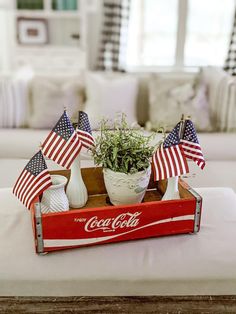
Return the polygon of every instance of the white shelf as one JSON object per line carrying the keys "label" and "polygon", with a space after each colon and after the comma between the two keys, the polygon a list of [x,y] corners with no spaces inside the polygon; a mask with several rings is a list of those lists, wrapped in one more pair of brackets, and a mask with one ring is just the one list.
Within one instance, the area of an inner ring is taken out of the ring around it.
{"label": "white shelf", "polygon": [[[59,51],[67,53],[68,52],[72,52],[84,51],[84,48],[80,45],[76,46],[72,46],[54,45],[49,44],[45,45],[22,45],[16,44],[15,46],[18,52],[19,51],[27,53],[25,52],[27,52],[41,53],[41,51]],[[40,52],[39,51],[39,47],[40,48]]]}
{"label": "white shelf", "polygon": [[64,18],[80,18],[81,16],[80,12],[76,11],[66,11],[40,10],[15,10],[15,13],[16,17],[38,18],[59,18],[57,19]]}
{"label": "white shelf", "polygon": [[[86,48],[87,40],[87,30],[86,26],[87,14],[87,0],[77,0],[77,10],[54,10],[52,6],[52,0],[43,0],[43,9],[34,10],[26,9],[17,9],[17,0],[8,0],[14,2],[13,12],[12,17],[14,20],[12,31],[15,39],[17,36],[17,19],[21,17],[22,18],[43,19],[47,20],[47,26],[49,43],[45,45],[21,45],[15,40],[13,45],[14,56],[12,64],[12,69],[17,69],[24,65],[29,65],[37,72],[50,72],[59,71],[63,73],[62,71],[77,72],[81,69],[85,69],[87,65],[87,52]],[[79,35],[79,40],[75,37]]]}

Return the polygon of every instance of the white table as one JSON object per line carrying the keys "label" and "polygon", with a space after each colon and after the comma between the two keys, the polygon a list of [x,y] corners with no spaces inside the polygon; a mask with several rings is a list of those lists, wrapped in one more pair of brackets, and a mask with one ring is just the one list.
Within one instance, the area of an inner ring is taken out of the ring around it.
{"label": "white table", "polygon": [[236,194],[229,188],[202,188],[197,190],[203,197],[203,209],[201,231],[196,235],[184,235],[142,240],[52,253],[44,256],[39,256],[34,253],[34,249],[30,214],[11,193],[10,189],[0,189],[0,296],[65,296],[134,295],[215,295],[236,294]]}

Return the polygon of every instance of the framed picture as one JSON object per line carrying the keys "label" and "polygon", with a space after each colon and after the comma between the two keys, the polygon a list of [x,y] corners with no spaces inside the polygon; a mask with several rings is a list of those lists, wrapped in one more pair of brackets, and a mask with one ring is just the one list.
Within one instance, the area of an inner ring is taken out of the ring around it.
{"label": "framed picture", "polygon": [[17,36],[19,44],[26,45],[43,45],[48,43],[48,27],[47,20],[43,19],[31,18],[25,18],[21,17],[17,19]]}

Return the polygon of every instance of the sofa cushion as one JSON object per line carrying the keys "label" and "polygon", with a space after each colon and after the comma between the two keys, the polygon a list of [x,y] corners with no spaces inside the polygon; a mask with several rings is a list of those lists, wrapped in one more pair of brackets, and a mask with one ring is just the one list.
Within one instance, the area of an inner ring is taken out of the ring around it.
{"label": "sofa cushion", "polygon": [[42,143],[48,134],[49,130],[44,130],[22,129],[0,129],[0,158],[31,158],[35,154],[39,147],[40,143]]}
{"label": "sofa cushion", "polygon": [[201,147],[206,160],[236,161],[236,145],[233,143],[236,143],[236,133],[199,133],[198,136]]}
{"label": "sofa cushion", "polygon": [[222,131],[236,131],[236,105],[235,107],[236,82],[235,78],[231,76],[220,68],[214,67],[204,67],[202,73],[203,71],[203,78],[208,88],[208,95],[210,111],[211,119],[213,123],[215,130]]}
{"label": "sofa cushion", "polygon": [[201,170],[195,163],[191,161],[188,163],[189,167],[190,173],[182,176],[185,181],[193,188],[202,187],[229,187],[233,189],[236,194],[236,175],[235,177],[236,169],[236,161],[214,161],[210,160],[212,161],[208,161],[204,169],[205,170]]}
{"label": "sofa cushion", "polygon": [[[206,166],[203,171],[192,161],[189,164],[190,173],[182,176],[186,182],[188,182],[190,186],[194,188],[199,187],[231,187],[236,193],[236,178],[234,174],[236,173],[236,161],[208,161]],[[21,172],[26,165],[29,160],[27,159],[0,159],[0,188],[11,187],[13,186]],[[53,170],[64,169],[50,160],[46,160],[47,165],[49,170]],[[81,167],[93,167],[94,165],[91,160],[81,160]]]}
{"label": "sofa cushion", "polygon": [[[40,145],[46,137],[51,130],[16,129],[0,129],[0,158],[31,158],[35,153]],[[201,147],[206,160],[229,160],[236,161],[236,145],[232,144],[236,142],[236,133],[201,133],[198,135]],[[157,134],[155,138],[152,142],[153,146],[162,138],[161,134]],[[100,133],[99,131],[93,131],[93,136],[96,138]],[[85,159],[84,155],[82,159]],[[149,134],[147,131],[147,135]]]}
{"label": "sofa cushion", "polygon": [[37,77],[32,80],[31,86],[31,114],[28,123],[31,128],[41,128],[45,129],[53,127],[60,117],[65,107],[67,108],[67,112],[69,116],[72,120],[77,121],[78,117],[78,111],[83,109],[83,96],[81,92],[82,88],[82,83],[79,78],[70,78],[62,80],[58,78],[43,78]]}
{"label": "sofa cushion", "polygon": [[88,72],[86,76],[86,92],[87,100],[85,104],[85,110],[89,116],[91,127],[94,130],[98,129],[100,120],[103,118],[110,120],[114,120],[116,113],[120,113],[122,112],[126,114],[128,123],[130,124],[137,123],[137,110],[136,105],[138,89],[138,81],[135,76],[120,74],[115,74],[111,73],[107,74],[96,72]]}
{"label": "sofa cushion", "polygon": [[153,75],[150,80],[149,87],[149,98],[150,104],[149,115],[149,119],[153,128],[156,129],[163,127],[169,131],[175,126],[177,120],[180,118],[181,114],[190,115],[192,118],[196,128],[199,131],[211,131],[211,127],[207,97],[206,92],[206,85],[201,82],[199,77],[193,78],[190,79],[188,76],[181,78],[178,76],[174,78],[164,77],[157,75]]}
{"label": "sofa cushion", "polygon": [[9,128],[16,127],[21,127],[27,125],[28,91],[28,84],[26,80],[21,80],[16,78],[10,77],[5,77],[0,79],[0,128],[4,128],[9,127]]}
{"label": "sofa cushion", "polygon": [[[17,179],[26,165],[28,163],[29,159],[0,159],[0,174],[1,172],[0,181],[0,188],[13,187]],[[47,165],[49,170],[57,170],[64,169],[52,161],[50,160],[46,160]]]}

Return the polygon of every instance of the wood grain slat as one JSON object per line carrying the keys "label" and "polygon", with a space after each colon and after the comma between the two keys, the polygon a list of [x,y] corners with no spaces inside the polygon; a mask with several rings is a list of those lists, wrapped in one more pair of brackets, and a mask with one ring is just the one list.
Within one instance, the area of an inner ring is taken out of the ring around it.
{"label": "wood grain slat", "polygon": [[[98,194],[96,195],[89,195],[88,200],[86,204],[83,208],[83,209],[90,208],[97,208],[106,206],[110,206],[113,204],[109,203],[109,199],[107,194]],[[151,190],[146,192],[143,202],[148,202],[161,200],[161,194],[156,190]],[[76,208],[70,208],[70,210],[76,210]]]}
{"label": "wood grain slat", "polygon": [[[97,168],[93,167],[89,168],[82,168],[81,171],[82,177],[85,185],[87,189],[89,195],[104,194],[106,193],[106,190],[103,178],[102,168],[98,167]],[[67,177],[69,183],[70,175],[71,171],[69,170],[57,170],[55,171],[50,171],[50,174],[55,175],[62,175],[66,177]]]}
{"label": "wood grain slat", "polygon": [[[96,168],[82,168],[81,171],[83,179],[89,195],[88,200],[86,204],[83,208],[95,208],[112,205],[107,202],[107,197],[108,197],[104,182],[102,168],[98,167]],[[158,189],[157,183],[153,181],[153,176],[151,176],[148,188],[149,189],[146,193],[143,202],[157,201],[162,199],[162,193]],[[69,183],[70,177],[70,170],[58,170],[54,171],[50,171],[50,175],[62,175],[66,177]],[[70,208],[70,210],[74,210],[77,208]],[[164,186],[167,184],[163,181]]]}
{"label": "wood grain slat", "polygon": [[[107,194],[107,193],[104,182],[102,168],[100,167],[92,167],[88,168],[82,168],[81,171],[83,179],[89,195]],[[149,186],[148,184],[148,189],[157,189],[158,191],[158,198],[160,201],[162,195],[165,193],[167,185],[167,180],[163,180],[156,182],[155,182],[153,177],[153,173],[152,172],[150,179]],[[193,197],[191,193],[187,191],[187,184],[182,180],[180,180],[179,186],[180,196],[181,198],[192,199]],[[70,170],[58,170],[56,171],[50,171],[50,174],[54,174],[66,176],[69,182],[70,176]]]}
{"label": "wood grain slat", "polygon": [[171,314],[212,313],[218,314],[229,313],[236,313],[236,295],[230,295],[228,296],[144,296],[122,297],[37,297],[0,297],[0,313],[55,313],[167,313]]}

